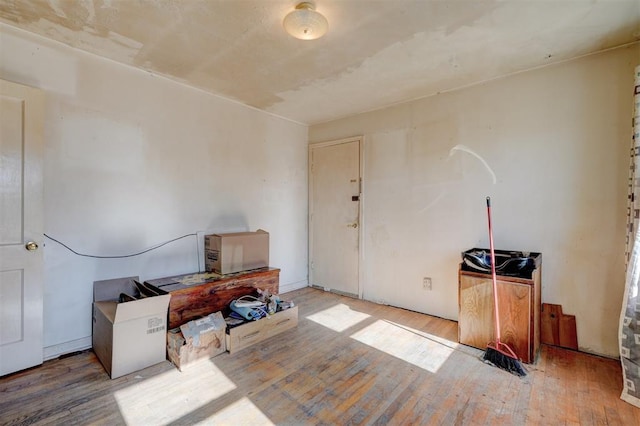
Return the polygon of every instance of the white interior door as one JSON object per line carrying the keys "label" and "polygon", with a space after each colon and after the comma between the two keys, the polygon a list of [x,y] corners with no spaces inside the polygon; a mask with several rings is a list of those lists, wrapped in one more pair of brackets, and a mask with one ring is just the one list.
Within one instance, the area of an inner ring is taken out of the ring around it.
{"label": "white interior door", "polygon": [[310,237],[310,284],[340,293],[359,297],[359,261],[361,176],[360,175],[360,139],[347,139],[349,140],[310,145]]}
{"label": "white interior door", "polygon": [[0,80],[0,376],[16,371],[41,364],[43,360],[43,300],[42,249],[43,230],[42,207],[42,129],[44,105],[44,94],[39,90]]}

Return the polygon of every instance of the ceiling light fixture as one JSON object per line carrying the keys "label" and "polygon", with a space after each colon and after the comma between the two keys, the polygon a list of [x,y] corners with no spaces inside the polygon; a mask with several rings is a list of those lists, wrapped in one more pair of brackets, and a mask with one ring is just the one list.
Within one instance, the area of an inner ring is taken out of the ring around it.
{"label": "ceiling light fixture", "polygon": [[309,2],[302,2],[297,5],[295,10],[286,15],[283,21],[283,25],[286,31],[291,35],[296,38],[304,40],[313,40],[321,37],[328,31],[328,21],[324,16],[315,10],[315,6]]}

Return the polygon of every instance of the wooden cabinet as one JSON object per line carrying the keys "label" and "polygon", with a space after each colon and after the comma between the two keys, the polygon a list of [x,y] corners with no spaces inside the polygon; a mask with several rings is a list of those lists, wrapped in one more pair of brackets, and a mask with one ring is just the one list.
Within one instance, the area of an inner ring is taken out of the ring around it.
{"label": "wooden cabinet", "polygon": [[169,318],[168,323],[170,329],[177,327],[191,320],[208,315],[214,312],[227,310],[230,302],[244,295],[250,294],[257,288],[268,291],[272,294],[279,294],[279,275],[280,269],[272,268],[261,268],[254,270],[223,275],[212,273],[199,273],[149,280],[145,282],[158,289],[168,292],[171,296],[169,304]]}
{"label": "wooden cabinet", "polygon": [[[509,345],[524,363],[534,363],[538,354],[540,343],[541,270],[540,259],[536,261],[537,267],[532,273],[530,278],[520,278],[498,275],[497,281],[501,331],[501,341]],[[485,350],[488,343],[495,339],[493,296],[491,275],[463,270],[462,264],[459,273],[459,308],[458,331],[459,342],[471,346]]]}

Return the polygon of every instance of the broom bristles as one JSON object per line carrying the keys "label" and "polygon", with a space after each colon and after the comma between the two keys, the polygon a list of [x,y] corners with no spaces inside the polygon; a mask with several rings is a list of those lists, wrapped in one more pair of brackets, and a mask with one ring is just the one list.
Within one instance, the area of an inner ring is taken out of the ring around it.
{"label": "broom bristles", "polygon": [[520,377],[524,377],[527,374],[519,360],[501,351],[490,346],[488,346],[485,352],[483,359],[488,362],[497,367]]}

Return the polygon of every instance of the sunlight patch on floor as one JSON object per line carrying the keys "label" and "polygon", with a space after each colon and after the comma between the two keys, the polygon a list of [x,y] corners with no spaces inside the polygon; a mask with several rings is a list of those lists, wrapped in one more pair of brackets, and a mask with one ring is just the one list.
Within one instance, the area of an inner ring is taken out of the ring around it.
{"label": "sunlight patch on floor", "polygon": [[376,322],[351,335],[353,339],[431,372],[435,374],[456,348],[458,344],[442,338],[392,322],[384,320],[377,320]]}
{"label": "sunlight patch on floor", "polygon": [[126,388],[115,392],[114,397],[119,407],[121,414],[127,425],[137,425],[164,424],[175,421],[179,422],[182,417],[215,400],[236,388],[235,384],[219,369],[212,363],[197,363],[197,364],[184,372],[174,369],[152,377],[139,379]]}
{"label": "sunlight patch on floor", "polygon": [[220,425],[262,425],[260,426],[274,425],[267,416],[264,415],[261,410],[252,403],[247,397],[244,397],[227,406],[213,415],[206,420],[197,424],[209,425],[213,424]]}
{"label": "sunlight patch on floor", "polygon": [[349,328],[370,317],[370,315],[355,311],[345,304],[337,304],[337,305],[311,315],[306,318],[337,332],[341,332]]}

